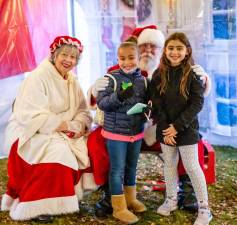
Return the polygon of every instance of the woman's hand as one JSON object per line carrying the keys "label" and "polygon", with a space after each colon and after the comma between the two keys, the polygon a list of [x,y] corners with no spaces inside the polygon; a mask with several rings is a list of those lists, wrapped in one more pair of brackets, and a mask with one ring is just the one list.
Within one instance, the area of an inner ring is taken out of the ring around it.
{"label": "woman's hand", "polygon": [[56,130],[58,132],[63,132],[70,138],[80,138],[82,136],[88,136],[89,134],[89,129],[86,123],[81,123],[81,125],[80,127],[76,127],[75,124],[73,127],[73,124],[69,122],[63,121],[65,122],[62,122]]}
{"label": "woman's hand", "polygon": [[89,134],[90,133],[88,128],[86,127],[83,132],[79,132],[75,133],[76,134],[72,137],[75,138],[79,138],[83,136],[88,136]]}
{"label": "woman's hand", "polygon": [[76,134],[72,137],[75,138],[79,138],[83,136],[83,133],[79,132],[78,133],[74,133]]}
{"label": "woman's hand", "polygon": [[165,136],[172,137],[176,137],[177,133],[178,133],[173,125],[173,124],[168,125],[170,126],[170,127],[162,131],[162,134]]}
{"label": "woman's hand", "polygon": [[65,133],[69,138],[73,138],[73,139],[82,137],[84,135],[80,132],[76,133],[75,132],[67,131],[63,131],[63,133]]}
{"label": "woman's hand", "polygon": [[58,127],[56,130],[56,132],[63,132],[68,131],[68,125],[66,121],[63,121]]}

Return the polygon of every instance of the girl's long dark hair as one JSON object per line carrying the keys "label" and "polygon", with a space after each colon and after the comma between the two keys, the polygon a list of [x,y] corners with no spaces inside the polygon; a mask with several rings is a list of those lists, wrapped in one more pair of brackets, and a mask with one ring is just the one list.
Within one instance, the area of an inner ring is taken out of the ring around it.
{"label": "girl's long dark hair", "polygon": [[187,100],[188,93],[189,94],[187,90],[187,82],[189,74],[191,70],[191,66],[195,63],[194,62],[192,55],[192,49],[189,41],[187,37],[184,33],[180,32],[175,32],[168,37],[165,42],[163,52],[160,61],[159,70],[161,78],[161,83],[159,87],[160,89],[160,94],[165,93],[167,87],[168,79],[168,71],[170,66],[171,66],[170,62],[167,58],[165,52],[166,48],[168,44],[171,40],[178,40],[184,44],[186,46],[187,50],[187,54],[181,63],[182,71],[182,76],[180,84],[180,94],[184,96]]}

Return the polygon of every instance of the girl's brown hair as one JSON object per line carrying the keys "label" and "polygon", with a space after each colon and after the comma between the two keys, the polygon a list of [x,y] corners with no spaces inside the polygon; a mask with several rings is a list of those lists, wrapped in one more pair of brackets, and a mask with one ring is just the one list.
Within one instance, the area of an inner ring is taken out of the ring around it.
{"label": "girl's brown hair", "polygon": [[168,37],[165,42],[163,52],[160,60],[159,71],[160,71],[161,83],[159,87],[160,89],[160,94],[165,93],[166,90],[169,77],[169,67],[171,66],[170,62],[167,58],[165,52],[166,48],[168,44],[171,40],[178,40],[181,42],[186,46],[187,50],[187,54],[181,63],[182,71],[182,76],[180,84],[180,94],[184,96],[186,100],[187,98],[188,93],[189,94],[187,90],[187,82],[189,74],[191,70],[191,66],[195,63],[194,62],[192,55],[192,49],[189,41],[187,37],[184,33],[180,32],[175,32]]}
{"label": "girl's brown hair", "polygon": [[134,36],[130,36],[130,37],[120,44],[118,50],[125,47],[132,47],[136,49],[138,49],[137,44],[137,38]]}

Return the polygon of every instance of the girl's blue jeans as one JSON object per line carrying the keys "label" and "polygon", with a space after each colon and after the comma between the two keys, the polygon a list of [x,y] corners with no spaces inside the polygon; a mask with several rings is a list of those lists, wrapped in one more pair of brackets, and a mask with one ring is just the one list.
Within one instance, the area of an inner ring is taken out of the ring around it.
{"label": "girl's blue jeans", "polygon": [[141,147],[142,140],[140,140],[133,142],[128,142],[112,140],[107,139],[107,142],[106,142],[110,160],[110,165],[109,182],[111,195],[118,195],[123,194],[123,185],[130,186],[134,186],[136,182],[136,172],[137,164]]}

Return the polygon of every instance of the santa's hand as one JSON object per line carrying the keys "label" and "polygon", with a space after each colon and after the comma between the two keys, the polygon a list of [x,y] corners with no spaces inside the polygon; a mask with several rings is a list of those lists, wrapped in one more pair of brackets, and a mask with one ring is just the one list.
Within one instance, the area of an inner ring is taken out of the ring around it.
{"label": "santa's hand", "polygon": [[192,66],[193,71],[198,75],[199,75],[201,80],[202,80],[204,85],[205,85],[205,89],[204,94],[205,97],[209,95],[211,88],[211,81],[209,76],[201,66],[197,64],[196,64]]}
{"label": "santa's hand", "polygon": [[95,98],[96,97],[98,96],[98,92],[100,91],[104,91],[108,85],[109,83],[109,78],[107,77],[103,77],[98,79],[97,79],[93,85],[92,88],[92,94]]}
{"label": "santa's hand", "polygon": [[208,75],[207,74],[203,68],[203,67],[197,64],[196,64],[192,66],[193,71],[199,76],[200,76],[200,78],[203,82],[204,86],[206,82],[206,78]]}

